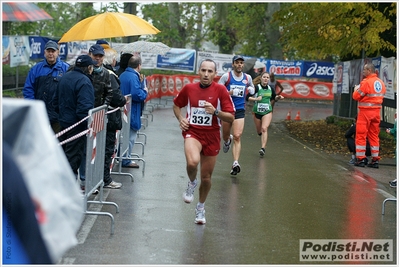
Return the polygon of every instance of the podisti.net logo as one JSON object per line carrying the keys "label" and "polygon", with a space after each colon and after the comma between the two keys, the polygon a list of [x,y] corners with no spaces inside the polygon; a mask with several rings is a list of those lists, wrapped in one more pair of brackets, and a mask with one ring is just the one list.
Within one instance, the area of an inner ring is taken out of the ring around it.
{"label": "podisti.net logo", "polygon": [[300,239],[300,254],[299,252],[300,261],[328,261],[332,262],[336,261],[345,262],[391,262],[394,260],[393,249],[393,239]]}

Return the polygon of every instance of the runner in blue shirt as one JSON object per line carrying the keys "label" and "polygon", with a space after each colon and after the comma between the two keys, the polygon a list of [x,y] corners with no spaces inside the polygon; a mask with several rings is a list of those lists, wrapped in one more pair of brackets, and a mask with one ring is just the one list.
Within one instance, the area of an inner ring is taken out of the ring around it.
{"label": "runner in blue shirt", "polygon": [[[239,55],[233,56],[232,65],[233,70],[227,73],[223,74],[218,83],[225,85],[232,99],[235,106],[235,118],[232,123],[226,122],[222,122],[222,136],[224,141],[223,150],[224,154],[228,152],[231,146],[234,137],[234,145],[232,151],[234,161],[231,170],[229,174],[236,175],[240,172],[241,168],[238,162],[241,149],[241,137],[244,129],[245,107],[246,93],[254,94],[254,87],[252,81],[252,77],[242,71],[244,66],[244,58]],[[231,135],[231,129],[233,133]]]}

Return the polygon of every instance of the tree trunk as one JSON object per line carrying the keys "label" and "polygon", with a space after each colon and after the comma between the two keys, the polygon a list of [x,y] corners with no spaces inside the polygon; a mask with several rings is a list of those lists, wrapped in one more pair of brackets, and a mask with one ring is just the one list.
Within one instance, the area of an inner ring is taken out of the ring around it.
{"label": "tree trunk", "polygon": [[283,55],[282,48],[279,44],[280,33],[278,27],[278,25],[273,25],[270,23],[272,19],[273,14],[278,11],[280,10],[280,3],[276,2],[271,3],[269,1],[265,18],[265,24],[267,28],[267,39],[270,45],[268,58],[272,58],[278,60],[284,60]]}
{"label": "tree trunk", "polygon": [[[135,15],[137,15],[137,3],[135,2],[125,2],[124,5],[124,13]],[[129,36],[127,37],[123,37],[122,40],[125,43],[129,43],[133,42],[138,41],[138,40],[140,36]]]}
{"label": "tree trunk", "polygon": [[170,3],[168,4],[169,16],[169,23],[173,33],[178,35],[176,37],[171,39],[172,47],[180,48],[184,48],[186,44],[186,29],[182,26],[180,24],[179,19],[181,15],[179,5],[179,3]]}
{"label": "tree trunk", "polygon": [[228,3],[216,3],[215,16],[217,20],[220,24],[214,30],[218,32],[219,32],[223,33],[219,35],[219,39],[217,43],[219,47],[220,53],[228,54],[232,53],[235,46],[236,45],[235,30],[231,28],[230,27],[227,22],[228,7]]}
{"label": "tree trunk", "polygon": [[194,45],[194,49],[198,51],[200,50],[201,44],[203,42],[201,42],[203,38],[202,39],[203,22],[202,24],[203,16],[202,9],[202,5],[200,2],[197,7],[198,18],[197,21],[197,31],[195,32]]}

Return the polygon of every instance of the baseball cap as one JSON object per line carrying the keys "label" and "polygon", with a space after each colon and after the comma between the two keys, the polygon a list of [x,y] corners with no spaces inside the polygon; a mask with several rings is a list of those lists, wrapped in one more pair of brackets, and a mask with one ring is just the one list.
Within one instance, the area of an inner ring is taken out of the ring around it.
{"label": "baseball cap", "polygon": [[97,39],[96,44],[102,45],[101,46],[105,49],[111,48],[108,42],[102,39],[98,40]]}
{"label": "baseball cap", "polygon": [[244,56],[239,55],[235,55],[233,58],[232,62],[235,63],[233,62],[240,59],[244,61],[246,60],[242,57]]}
{"label": "baseball cap", "polygon": [[90,47],[89,51],[91,54],[96,55],[100,54],[101,55],[105,55],[105,53],[104,49],[101,45],[97,44],[95,44]]}
{"label": "baseball cap", "polygon": [[97,65],[97,61],[95,61],[88,55],[81,55],[76,59],[75,66],[80,67],[86,67],[92,65]]}
{"label": "baseball cap", "polygon": [[51,40],[47,42],[44,49],[46,50],[48,49],[59,50],[58,45],[57,43]]}
{"label": "baseball cap", "polygon": [[103,44],[109,45],[110,44],[106,41],[102,39],[98,40],[97,39],[96,44],[102,45]]}

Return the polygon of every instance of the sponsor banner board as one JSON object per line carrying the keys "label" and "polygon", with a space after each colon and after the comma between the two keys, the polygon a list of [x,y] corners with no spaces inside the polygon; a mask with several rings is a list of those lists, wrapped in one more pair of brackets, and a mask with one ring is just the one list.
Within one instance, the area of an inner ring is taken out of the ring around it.
{"label": "sponsor banner board", "polygon": [[[229,54],[220,54],[218,53],[206,52],[201,51],[197,53],[197,68],[195,69],[199,70],[199,67],[202,61],[206,59],[210,59],[214,61],[216,64],[217,72],[217,76],[222,76],[223,74],[228,72],[232,70],[232,61],[233,55]],[[244,59],[246,59],[245,56]]]}
{"label": "sponsor banner board", "polygon": [[156,54],[150,53],[141,52],[142,65],[142,69],[156,69],[157,62],[157,58],[158,59]]}
{"label": "sponsor banner board", "polygon": [[[199,75],[170,75],[154,74],[146,77],[147,82],[147,86],[149,90],[149,95],[146,101],[156,98],[160,98],[166,96],[176,96],[185,84],[199,82]],[[290,80],[278,80],[284,88],[282,95],[287,98],[300,98],[326,100],[333,100],[332,83],[324,82],[310,82]],[[214,78],[214,82],[218,82],[220,75]]]}
{"label": "sponsor banner board", "polygon": [[[44,52],[45,44],[49,41],[51,40],[57,43],[58,43],[58,40],[44,37],[36,36],[29,36],[29,42],[31,50],[30,57],[30,59],[35,60],[45,59],[44,58]],[[59,56],[62,60],[66,60],[67,54],[66,44],[64,43],[60,45],[59,46]]]}
{"label": "sponsor banner board", "polygon": [[308,78],[312,78],[328,80],[332,81],[334,76],[334,63],[330,62],[322,62],[304,61],[303,68],[303,77]]}
{"label": "sponsor banner board", "polygon": [[284,80],[278,80],[284,88],[282,95],[287,98],[301,98],[312,99],[329,100],[333,100],[332,83],[324,82],[308,82],[304,81]]}
{"label": "sponsor banner board", "polygon": [[94,41],[80,41],[63,43],[60,45],[65,45],[66,43],[66,49],[67,53],[66,62],[72,65],[74,65],[77,57],[80,55],[88,54],[89,52],[89,48],[96,43],[95,39]]}
{"label": "sponsor banner board", "polygon": [[30,49],[28,36],[10,36],[10,67],[14,67],[18,66],[27,65],[29,64]]}
{"label": "sponsor banner board", "polygon": [[194,72],[195,70],[196,50],[188,49],[173,48],[164,55],[157,55],[157,64],[156,68],[161,69],[178,71],[187,72]]}
{"label": "sponsor banner board", "polygon": [[10,64],[10,37],[8,36],[2,36],[2,63],[5,64]]}
{"label": "sponsor banner board", "polygon": [[267,60],[266,63],[266,69],[269,73],[273,73],[280,78],[286,77],[289,78],[298,78],[302,77],[303,69],[303,61],[295,61],[273,60]]}
{"label": "sponsor banner board", "polygon": [[394,88],[396,88],[396,80],[395,76],[396,70],[396,60],[393,56],[389,58],[381,57],[381,62],[379,74],[379,78],[383,81],[386,87],[386,91],[385,98],[391,99],[393,100],[395,99],[394,94],[395,93]]}

